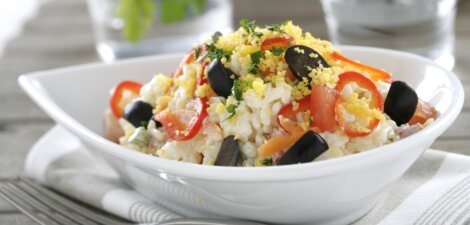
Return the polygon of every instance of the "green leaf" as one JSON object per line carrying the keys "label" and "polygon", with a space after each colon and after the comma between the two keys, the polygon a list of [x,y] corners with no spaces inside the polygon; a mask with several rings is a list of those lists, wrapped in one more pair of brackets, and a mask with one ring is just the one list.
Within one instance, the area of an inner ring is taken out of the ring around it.
{"label": "green leaf", "polygon": [[243,81],[239,79],[235,79],[234,82],[232,89],[232,94],[235,98],[235,99],[239,101],[243,100],[243,94],[248,88],[252,88],[252,82],[250,81]]}
{"label": "green leaf", "polygon": [[230,104],[230,105],[226,107],[227,112],[232,113],[232,114],[236,112],[235,111],[238,106],[234,104]]}
{"label": "green leaf", "polygon": [[287,49],[285,48],[281,48],[283,47],[279,48],[273,47],[271,50],[271,51],[275,56],[279,56]]}
{"label": "green leaf", "polygon": [[261,57],[262,59],[262,51],[258,51],[253,53],[252,53],[250,57],[251,57],[251,60],[253,64],[259,64],[260,62]]}
{"label": "green leaf", "polygon": [[117,16],[123,20],[124,26],[122,31],[125,38],[131,42],[135,43],[140,40],[145,33],[146,29],[152,25],[155,6],[152,0],[120,0],[120,2],[117,11]]}
{"label": "green leaf", "polygon": [[225,58],[229,59],[231,55],[231,52],[228,52],[222,49],[217,48],[213,43],[209,44],[206,44],[206,46],[208,50],[204,57],[210,58],[211,60]]}
{"label": "green leaf", "polygon": [[239,25],[249,34],[252,34],[258,37],[260,37],[264,34],[260,32],[256,32],[255,29],[258,26],[255,23],[255,21],[250,21],[246,19],[243,19],[239,21]]}
{"label": "green leaf", "polygon": [[265,27],[268,28],[266,29],[273,31],[281,33],[286,33],[281,29],[281,25],[277,24],[274,24],[270,26]]}
{"label": "green leaf", "polygon": [[262,160],[261,159],[261,164],[265,166],[271,166],[273,165],[273,161],[272,158],[266,158]]}
{"label": "green leaf", "polygon": [[160,18],[162,23],[169,23],[181,21],[184,17],[186,12],[186,7],[188,3],[188,0],[162,0],[161,5],[161,18]]}

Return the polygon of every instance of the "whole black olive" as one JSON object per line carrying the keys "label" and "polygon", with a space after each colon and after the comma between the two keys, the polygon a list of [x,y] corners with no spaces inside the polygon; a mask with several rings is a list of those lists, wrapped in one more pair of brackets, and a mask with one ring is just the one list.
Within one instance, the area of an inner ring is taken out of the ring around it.
{"label": "whole black olive", "polygon": [[238,141],[237,141],[233,135],[230,135],[225,138],[220,149],[216,159],[215,161],[215,165],[220,166],[236,166],[238,162],[239,155],[240,149]]}
{"label": "whole black olive", "polygon": [[220,60],[221,59],[216,59],[209,65],[208,70],[208,80],[211,87],[218,96],[228,97],[231,93],[235,76],[235,73],[230,70],[231,69],[226,68]]}
{"label": "whole black olive", "polygon": [[301,81],[305,76],[310,83],[310,79],[311,80],[310,76],[308,76],[312,69],[315,69],[321,65],[324,67],[329,67],[328,63],[324,59],[319,53],[312,49],[306,46],[300,45],[294,45],[287,49],[284,57],[290,69],[297,78]]}
{"label": "whole black olive", "polygon": [[134,101],[130,103],[124,108],[123,117],[125,119],[129,122],[136,127],[140,127],[144,123],[148,122],[152,117],[153,113],[152,114],[153,107],[149,104],[145,102],[138,100],[140,101]]}
{"label": "whole black olive", "polygon": [[328,149],[328,145],[324,139],[318,134],[312,131],[308,131],[284,154],[278,162],[277,165],[284,165],[302,163],[310,162],[312,161]]}
{"label": "whole black olive", "polygon": [[395,121],[398,126],[405,124],[411,119],[415,112],[417,107],[418,101],[418,97],[415,91],[403,81],[394,81],[391,85],[388,93],[384,103],[384,111],[391,119]]}

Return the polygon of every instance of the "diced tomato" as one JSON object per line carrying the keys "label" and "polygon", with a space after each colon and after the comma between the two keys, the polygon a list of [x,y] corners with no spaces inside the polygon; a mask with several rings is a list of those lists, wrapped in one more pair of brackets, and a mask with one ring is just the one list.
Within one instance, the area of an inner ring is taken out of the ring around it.
{"label": "diced tomato", "polygon": [[192,106],[188,109],[180,110],[176,112],[172,112],[168,110],[165,110],[154,116],[154,119],[158,121],[162,124],[171,140],[183,141],[192,139],[199,131],[201,129],[204,118],[208,115],[207,110],[207,100],[205,99],[197,98],[188,104],[188,105]]}
{"label": "diced tomato", "polygon": [[419,99],[418,104],[416,110],[414,114],[408,123],[411,125],[418,124],[416,123],[424,124],[427,120],[432,118],[435,119],[439,116],[439,112],[430,104],[424,101],[420,100]]}
{"label": "diced tomato", "polygon": [[143,85],[137,82],[128,80],[125,80],[120,83],[111,91],[110,106],[111,109],[113,113],[117,118],[121,117],[125,106],[134,98],[138,96],[141,88],[142,86]]}
{"label": "diced tomato", "polygon": [[280,36],[281,37],[276,37],[267,39],[263,41],[261,45],[261,49],[263,52],[267,50],[271,50],[274,48],[284,48],[289,46],[294,39],[292,37],[288,37]]}
{"label": "diced tomato", "polygon": [[308,95],[303,98],[296,103],[298,103],[298,107],[294,110],[294,104],[292,103],[287,105],[282,108],[281,109],[278,114],[277,119],[278,124],[287,132],[290,133],[302,131],[304,130],[297,122],[296,118],[296,114],[300,112],[304,112],[310,109],[310,95]]}
{"label": "diced tomato", "polygon": [[320,128],[321,131],[333,131],[337,126],[337,122],[335,118],[335,105],[338,94],[337,90],[323,86],[313,85],[312,90],[310,97],[310,110],[313,117],[313,125]]}
{"label": "diced tomato", "polygon": [[350,71],[340,74],[338,83],[336,88],[340,95],[337,99],[335,109],[336,114],[339,125],[344,132],[350,137],[359,137],[364,136],[370,133],[379,123],[379,119],[375,118],[370,118],[369,123],[365,128],[370,131],[366,132],[357,130],[353,123],[357,121],[352,122],[347,120],[343,107],[344,101],[343,103],[342,92],[343,88],[348,84],[355,83],[362,88],[368,91],[370,94],[369,108],[378,110],[383,113],[383,100],[381,96],[374,83],[369,79],[363,75],[359,73]]}
{"label": "diced tomato", "polygon": [[364,64],[349,59],[342,55],[337,52],[333,52],[332,54],[332,58],[336,60],[339,60],[353,67],[354,67],[363,72],[365,72],[369,75],[372,80],[376,81],[380,80],[381,81],[390,83],[392,82],[392,78],[391,74],[383,70]]}
{"label": "diced tomato", "polygon": [[192,63],[195,59],[195,55],[194,50],[191,50],[180,62],[180,63],[176,71],[174,72],[173,77],[175,78],[183,74],[183,69],[184,65]]}

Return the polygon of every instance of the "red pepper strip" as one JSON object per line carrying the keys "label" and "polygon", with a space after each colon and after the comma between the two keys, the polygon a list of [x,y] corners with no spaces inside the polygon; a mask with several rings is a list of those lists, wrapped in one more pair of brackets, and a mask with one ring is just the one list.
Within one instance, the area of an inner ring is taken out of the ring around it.
{"label": "red pepper strip", "polygon": [[192,63],[195,59],[195,57],[194,50],[191,50],[180,62],[180,63],[176,71],[174,72],[173,77],[174,78],[178,77],[178,76],[182,75],[183,71],[183,69],[184,65]]}
{"label": "red pepper strip", "polygon": [[348,84],[355,83],[364,89],[370,92],[370,98],[369,107],[372,109],[376,109],[383,112],[383,101],[382,97],[373,82],[362,74],[353,71],[349,71],[343,73],[339,75],[339,80],[336,89],[340,94],[336,102],[335,110],[337,118],[339,125],[346,134],[350,137],[359,137],[367,135],[378,125],[379,119],[375,118],[371,118],[369,123],[366,128],[370,131],[366,132],[359,131],[354,127],[352,126],[351,122],[346,120],[344,113],[344,107],[342,107],[343,103],[342,92],[343,88]]}
{"label": "red pepper strip", "polygon": [[199,78],[198,79],[198,83],[197,81],[198,85],[200,85],[207,84],[208,82],[207,76],[206,78],[205,75],[205,70],[208,64],[208,63],[206,60],[205,63],[204,61],[202,65],[201,74]]}
{"label": "red pepper strip", "polygon": [[[305,130],[297,123],[296,118],[296,114],[300,112],[305,112],[305,111],[310,109],[310,95],[305,96],[305,97],[298,101],[298,107],[295,111],[293,108],[293,104],[292,103],[284,106],[279,112],[277,117],[277,121],[278,123],[286,132],[291,133],[299,132]],[[282,119],[279,118],[282,116]]]}
{"label": "red pepper strip", "polygon": [[205,98],[196,98],[187,105],[192,105],[192,109],[186,109],[180,110],[176,112],[172,112],[168,110],[165,110],[154,116],[154,119],[160,122],[166,130],[168,135],[170,139],[177,141],[183,141],[192,139],[199,131],[201,129],[204,118],[208,115],[207,110],[208,105]]}
{"label": "red pepper strip", "polygon": [[344,56],[336,52],[332,52],[332,58],[336,60],[339,60],[349,65],[357,68],[357,69],[367,73],[373,81],[377,81],[379,80],[384,82],[391,83],[392,82],[392,78],[391,74],[383,70],[364,64],[362,64],[347,58]]}
{"label": "red pepper strip", "polygon": [[261,45],[261,49],[263,52],[267,50],[271,50],[274,48],[284,48],[289,46],[294,39],[291,37],[287,37],[279,36],[281,37],[276,37],[267,39],[263,41]]}
{"label": "red pepper strip", "polygon": [[125,80],[120,83],[111,91],[110,106],[111,109],[116,118],[120,118],[122,115],[124,108],[127,104],[129,102],[123,102],[123,100],[131,100],[129,99],[123,99],[125,96],[126,98],[125,93],[129,93],[136,96],[136,97],[139,95],[142,84],[141,84],[137,82],[128,80]]}
{"label": "red pepper strip", "polygon": [[335,130],[337,126],[337,122],[335,118],[335,105],[338,95],[338,90],[334,89],[323,86],[313,85],[311,94],[310,103],[310,110],[313,117],[313,125],[317,127],[322,131],[331,131]]}

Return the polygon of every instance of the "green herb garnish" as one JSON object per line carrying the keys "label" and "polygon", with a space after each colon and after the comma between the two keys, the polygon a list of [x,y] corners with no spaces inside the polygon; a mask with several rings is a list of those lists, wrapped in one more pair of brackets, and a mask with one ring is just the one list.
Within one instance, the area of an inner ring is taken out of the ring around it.
{"label": "green herb garnish", "polygon": [[200,55],[200,48],[199,47],[195,47],[194,50],[195,59],[198,59]]}
{"label": "green herb garnish", "polygon": [[229,119],[233,117],[234,115],[235,117],[236,111],[237,106],[238,108],[238,103],[237,105],[233,104],[231,104],[226,107],[227,113],[228,111],[231,115],[226,119]]}
{"label": "green herb garnish", "polygon": [[252,53],[250,57],[253,64],[259,64],[260,62],[261,57],[262,59],[262,51],[258,51],[253,53]]}
{"label": "green herb garnish", "polygon": [[273,161],[272,158],[266,158],[262,160],[261,159],[261,164],[265,166],[271,166],[273,165]]}
{"label": "green herb garnish", "polygon": [[231,55],[231,52],[228,52],[222,49],[218,48],[212,43],[210,44],[206,44],[207,50],[208,50],[204,57],[210,58],[211,60],[225,58],[229,59]]}
{"label": "green herb garnish", "polygon": [[281,29],[281,25],[277,24],[272,24],[271,26],[267,26],[266,28],[271,31],[282,33],[286,33]]}
{"label": "green herb garnish", "polygon": [[258,37],[260,37],[264,34],[263,33],[255,31],[255,29],[257,26],[255,23],[255,21],[250,21],[246,19],[241,19],[243,20],[240,20],[239,24],[248,34],[252,34]]}
{"label": "green herb garnish", "polygon": [[274,47],[270,50],[275,56],[279,56],[286,51],[287,48],[281,48],[283,47],[278,48]]}
{"label": "green herb garnish", "polygon": [[259,51],[252,53],[250,57],[252,62],[248,70],[248,72],[252,74],[256,74],[261,73],[261,70],[258,65],[260,63],[262,56],[262,51]]}
{"label": "green herb garnish", "polygon": [[242,81],[239,79],[235,79],[234,82],[232,89],[232,94],[235,98],[236,100],[241,101],[243,100],[243,94],[248,88],[252,88],[252,82],[250,81]]}

